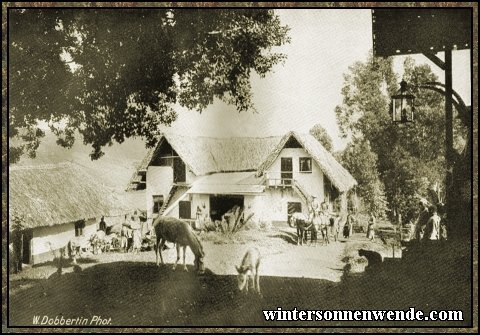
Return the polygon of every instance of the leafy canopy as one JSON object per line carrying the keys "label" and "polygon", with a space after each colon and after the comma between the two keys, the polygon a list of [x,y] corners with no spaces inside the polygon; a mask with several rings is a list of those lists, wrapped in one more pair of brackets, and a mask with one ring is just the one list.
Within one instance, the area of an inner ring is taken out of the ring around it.
{"label": "leafy canopy", "polygon": [[21,140],[21,144],[10,147],[11,162],[17,161],[24,152],[34,157],[44,131],[38,128],[38,121],[46,122],[57,136],[59,145],[72,147],[76,130],[82,135],[84,143],[93,145],[92,160],[102,156],[101,148],[115,141],[121,143],[127,138],[136,136],[145,137],[148,146],[154,145],[159,124],[169,125],[177,118],[173,107],[176,103],[193,110],[202,111],[217,98],[235,106],[239,112],[253,109],[250,76],[253,71],[263,77],[277,64],[285,60],[285,55],[274,52],[273,48],[289,42],[288,27],[282,25],[272,10],[260,9],[217,9],[213,10],[193,9],[21,9],[11,10],[9,19],[10,137]]}
{"label": "leafy canopy", "polygon": [[[412,89],[412,93],[416,96],[415,103],[415,120],[414,124],[400,125],[392,123],[390,112],[390,96],[399,89],[399,78],[393,71],[392,58],[383,59],[370,56],[366,62],[356,62],[344,76],[344,84],[342,89],[343,103],[336,107],[336,116],[343,137],[357,138],[368,142],[372,152],[377,156],[377,167],[371,174],[377,174],[380,181],[384,186],[385,192],[392,214],[401,213],[405,220],[414,219],[417,209],[418,197],[428,193],[428,188],[435,183],[445,183],[445,130],[444,99],[442,95],[430,90],[415,88],[424,83],[439,81],[428,65],[416,65],[411,58],[406,58],[404,65],[404,78]],[[370,159],[365,160],[368,151],[357,150],[358,160],[349,160],[355,172],[374,168]],[[454,124],[455,147],[460,149],[465,142],[466,131],[457,117]],[[373,184],[362,186],[373,188]],[[360,183],[363,179],[356,175]]]}
{"label": "leafy canopy", "polygon": [[373,214],[377,217],[382,217],[386,214],[387,206],[387,202],[385,194],[384,185],[381,181],[378,171],[378,161],[377,156],[372,150],[369,141],[361,138],[354,138],[342,152],[340,158],[343,165],[354,177],[358,181],[357,194],[363,199],[364,208],[367,212]]}
{"label": "leafy canopy", "polygon": [[324,148],[330,152],[332,152],[333,146],[331,137],[326,130],[321,124],[316,124],[310,129],[309,133],[322,144]]}

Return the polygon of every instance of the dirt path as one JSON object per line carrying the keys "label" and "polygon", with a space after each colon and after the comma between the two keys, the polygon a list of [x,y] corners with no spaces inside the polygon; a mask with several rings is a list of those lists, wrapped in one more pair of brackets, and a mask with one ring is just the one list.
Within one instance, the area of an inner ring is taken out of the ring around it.
{"label": "dirt path", "polygon": [[[251,247],[256,247],[260,250],[262,257],[261,275],[272,276],[323,279],[338,283],[343,273],[343,268],[345,264],[342,260],[346,253],[353,252],[362,247],[370,248],[372,244],[364,238],[362,234],[356,234],[349,240],[341,239],[324,246],[320,241],[315,245],[296,245],[295,229],[287,227],[276,228],[266,231],[256,231],[252,230],[239,232],[231,238],[227,238],[216,233],[203,234],[201,237],[205,253],[205,267],[213,273],[219,275],[237,275],[235,265],[239,265],[245,252]],[[85,269],[99,264],[117,262],[155,263],[155,253],[151,251],[146,251],[137,254],[116,252],[88,256],[84,259],[79,260],[78,267]],[[57,264],[51,263],[32,268],[28,268],[19,274],[10,276],[11,282],[22,282],[21,287],[26,288],[31,286],[25,283],[31,280],[50,278],[57,270]],[[175,262],[177,255],[173,244],[166,244],[170,248],[162,252],[164,262],[171,265]],[[187,247],[186,265],[192,265],[195,257]],[[62,273],[69,273],[74,271],[74,266],[69,266],[62,269]],[[178,270],[182,269],[182,258],[179,263]],[[13,292],[17,289],[19,285],[13,285]]]}
{"label": "dirt path", "polygon": [[[193,270],[193,255],[187,251],[187,264],[189,272],[182,271],[181,265],[175,272],[171,266],[177,255],[174,248],[164,251],[166,266],[155,266],[155,255],[153,251],[136,254],[113,253],[97,255],[83,260],[76,266],[70,265],[62,269],[62,274],[58,275],[54,263],[24,270],[21,274],[11,276],[9,291],[10,324],[31,326],[35,316],[76,318],[81,317],[90,319],[96,315],[112,319],[112,325],[143,326],[236,326],[255,325],[272,326],[263,317],[262,310],[274,310],[279,306],[285,309],[301,308],[306,310],[333,309],[384,309],[416,307],[422,309],[439,308],[446,306],[464,308],[464,297],[450,294],[452,282],[447,275],[438,275],[441,280],[437,286],[430,286],[431,277],[410,276],[408,272],[386,271],[373,275],[342,276],[343,256],[357,253],[358,248],[367,246],[374,247],[362,234],[354,235],[350,240],[331,243],[327,246],[296,246],[292,230],[286,228],[267,231],[245,231],[228,239],[217,234],[207,234],[201,236],[206,254],[205,263],[207,270],[203,276],[197,276]],[[263,256],[261,284],[263,296],[241,294],[237,289],[235,266],[239,264],[245,250],[253,245],[259,248]],[[297,321],[287,326],[325,326],[346,325],[341,322],[306,322]],[[468,280],[457,276],[453,282],[455,286],[461,285],[461,292],[468,292]],[[285,326],[284,322],[279,321],[274,325]],[[424,290],[428,283],[429,291]]]}

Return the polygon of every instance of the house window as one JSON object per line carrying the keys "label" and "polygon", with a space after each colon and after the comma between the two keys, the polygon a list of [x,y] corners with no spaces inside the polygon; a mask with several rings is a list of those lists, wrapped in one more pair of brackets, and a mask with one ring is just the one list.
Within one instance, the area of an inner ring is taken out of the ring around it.
{"label": "house window", "polygon": [[293,171],[292,158],[290,157],[282,157],[281,160],[281,179],[282,185],[287,186],[292,185],[293,175]]}
{"label": "house window", "polygon": [[312,159],[309,157],[302,157],[300,158],[299,159],[299,171],[302,172],[307,172],[311,173],[312,171]]}
{"label": "house window", "polygon": [[153,214],[159,214],[164,202],[164,199],[162,195],[154,195],[153,198]]}
{"label": "house window", "polygon": [[82,236],[84,231],[85,226],[85,222],[86,221],[83,220],[75,222],[75,236]]}

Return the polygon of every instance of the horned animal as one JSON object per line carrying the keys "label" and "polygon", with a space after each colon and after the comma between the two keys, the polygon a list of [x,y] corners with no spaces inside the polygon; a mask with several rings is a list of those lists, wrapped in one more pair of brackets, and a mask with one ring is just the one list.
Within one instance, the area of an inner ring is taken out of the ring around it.
{"label": "horned animal", "polygon": [[240,291],[244,290],[248,293],[249,285],[250,280],[254,291],[261,295],[260,287],[259,282],[259,269],[261,258],[259,250],[254,247],[248,250],[245,254],[242,261],[241,265],[236,267],[238,274],[238,287]]}
{"label": "horned animal", "polygon": [[180,248],[183,247],[183,260],[184,270],[188,271],[185,261],[186,251],[186,247],[189,246],[195,256],[195,268],[197,272],[202,273],[204,272],[204,266],[203,259],[205,255],[201,244],[199,240],[188,223],[184,221],[171,217],[158,216],[153,223],[153,224],[156,235],[156,244],[155,249],[157,266],[159,266],[159,257],[162,264],[164,264],[161,251],[163,250],[165,242],[169,241],[176,244],[177,254],[177,259],[173,266],[174,271],[180,258]]}

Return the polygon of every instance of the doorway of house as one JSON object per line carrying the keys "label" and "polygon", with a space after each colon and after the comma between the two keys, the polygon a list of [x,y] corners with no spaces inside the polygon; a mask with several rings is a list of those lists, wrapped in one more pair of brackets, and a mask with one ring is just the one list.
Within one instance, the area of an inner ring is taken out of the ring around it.
{"label": "doorway of house", "polygon": [[191,202],[189,201],[180,201],[179,204],[179,218],[182,219],[191,219]]}
{"label": "doorway of house", "polygon": [[222,219],[222,216],[236,205],[242,207],[244,206],[244,196],[238,195],[210,195],[210,216],[213,221]]}

